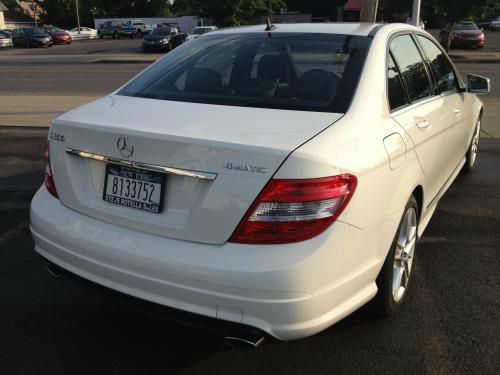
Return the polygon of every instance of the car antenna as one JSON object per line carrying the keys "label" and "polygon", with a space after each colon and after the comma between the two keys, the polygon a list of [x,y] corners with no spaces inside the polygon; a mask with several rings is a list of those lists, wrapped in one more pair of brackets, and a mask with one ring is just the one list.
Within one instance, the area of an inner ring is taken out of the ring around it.
{"label": "car antenna", "polygon": [[273,24],[272,23],[270,17],[267,17],[266,20],[266,26],[265,31],[269,31],[273,30],[277,28],[278,27]]}

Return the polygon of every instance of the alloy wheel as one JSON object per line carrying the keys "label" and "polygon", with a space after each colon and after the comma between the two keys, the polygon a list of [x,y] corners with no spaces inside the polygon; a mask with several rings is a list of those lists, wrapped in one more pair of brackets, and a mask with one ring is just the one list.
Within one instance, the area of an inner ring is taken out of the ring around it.
{"label": "alloy wheel", "polygon": [[396,247],[394,255],[392,279],[392,294],[395,302],[399,302],[406,293],[412,268],[415,248],[417,235],[417,214],[414,207],[409,207],[405,213],[400,229],[396,244]]}
{"label": "alloy wheel", "polygon": [[481,120],[478,120],[478,121],[471,143],[470,150],[469,163],[471,167],[474,165],[477,157],[478,148],[479,144],[480,134]]}

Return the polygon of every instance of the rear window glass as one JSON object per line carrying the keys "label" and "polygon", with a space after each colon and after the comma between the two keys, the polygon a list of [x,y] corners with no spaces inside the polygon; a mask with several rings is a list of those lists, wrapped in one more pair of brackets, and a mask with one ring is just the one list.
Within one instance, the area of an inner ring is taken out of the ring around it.
{"label": "rear window glass", "polygon": [[121,95],[168,100],[240,106],[345,113],[354,93],[371,39],[367,37],[330,34],[321,34],[277,33],[271,34],[257,33],[245,34],[216,34],[196,39],[179,47],[133,80],[117,93]]}
{"label": "rear window glass", "polygon": [[194,35],[198,35],[210,32],[211,30],[212,32],[212,28],[208,28],[208,27],[206,28],[197,28],[193,29],[193,33]]}
{"label": "rear window glass", "polygon": [[479,28],[476,24],[472,23],[455,23],[452,28],[454,30],[479,30]]}

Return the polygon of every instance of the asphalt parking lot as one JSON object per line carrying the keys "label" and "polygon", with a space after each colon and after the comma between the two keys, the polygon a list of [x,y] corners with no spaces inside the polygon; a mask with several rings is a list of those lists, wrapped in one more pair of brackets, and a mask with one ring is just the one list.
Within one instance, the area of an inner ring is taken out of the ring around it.
{"label": "asphalt parking lot", "polygon": [[[43,159],[47,129],[43,127],[22,127],[0,126],[1,145],[0,150],[0,374],[137,374],[152,373],[221,374],[237,372],[243,374],[291,373],[346,374],[361,373],[500,374],[500,139],[486,136],[481,141],[477,170],[472,175],[460,175],[442,200],[418,248],[415,272],[408,301],[398,316],[388,319],[376,318],[364,308],[324,332],[308,339],[285,343],[269,340],[257,350],[231,349],[225,346],[220,335],[203,329],[187,327],[166,319],[155,309],[155,314],[131,307],[82,281],[65,275],[56,280],[44,268],[44,263],[34,251],[28,221],[30,200],[42,181],[45,163]],[[68,97],[93,97],[103,95],[119,86],[161,55],[138,54],[139,40],[109,40],[81,42],[49,49],[11,49],[0,52],[0,98],[18,96],[23,109],[23,100],[46,98],[63,101]],[[500,86],[500,71],[498,62],[464,62],[458,65],[462,72],[481,72],[492,78],[494,87]],[[499,91],[494,91],[487,101],[499,101]],[[0,99],[0,120],[8,110]],[[16,118],[31,121],[32,117],[22,113]],[[457,55],[474,53],[470,51],[454,51]],[[486,50],[476,52],[481,55],[495,52]],[[57,115],[56,107],[47,117]]]}

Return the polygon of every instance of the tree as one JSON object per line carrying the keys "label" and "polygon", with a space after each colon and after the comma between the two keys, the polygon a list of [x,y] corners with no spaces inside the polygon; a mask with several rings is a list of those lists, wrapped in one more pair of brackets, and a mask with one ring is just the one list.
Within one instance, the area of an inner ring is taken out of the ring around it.
{"label": "tree", "polygon": [[136,18],[145,17],[161,17],[167,15],[169,8],[169,4],[167,0],[136,0],[132,1],[114,0],[93,0],[94,3],[96,16],[101,17],[138,17]]}
{"label": "tree", "polygon": [[450,20],[455,20],[475,18],[480,18],[492,15],[491,13],[500,8],[500,0],[476,0],[472,1],[468,0],[440,0],[435,2],[430,6],[435,13],[447,15]]}
{"label": "tree", "polygon": [[11,10],[15,7],[17,6],[17,4],[16,0],[2,0],[2,2],[7,8]]}
{"label": "tree", "polygon": [[[216,25],[222,27],[240,25],[252,21],[260,15],[267,14],[268,0],[175,0],[172,6],[172,10],[175,14],[194,15],[212,19]],[[283,0],[272,0],[273,10],[284,6]]]}
{"label": "tree", "polygon": [[[81,25],[94,27],[94,18],[133,17],[161,17],[169,15],[169,4],[167,0],[135,0],[131,1],[115,0],[78,0]],[[47,13],[44,18],[44,22],[62,27],[72,27],[76,25],[76,9],[75,0],[43,0],[43,7]]]}

